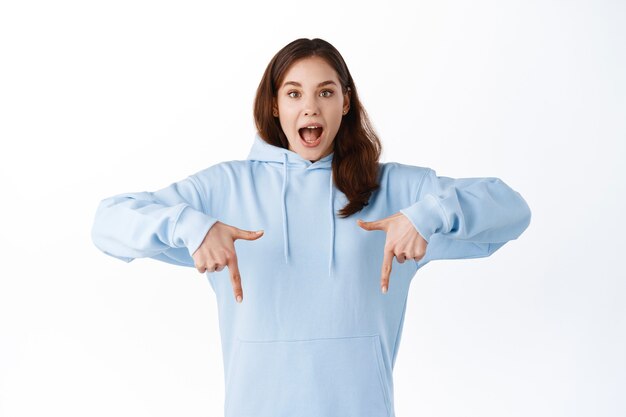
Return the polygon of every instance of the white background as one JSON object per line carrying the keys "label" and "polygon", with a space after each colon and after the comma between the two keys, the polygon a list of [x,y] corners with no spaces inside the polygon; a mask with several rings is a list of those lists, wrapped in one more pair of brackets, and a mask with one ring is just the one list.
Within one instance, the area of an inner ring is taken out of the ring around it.
{"label": "white background", "polygon": [[440,176],[497,176],[523,195],[532,209],[532,223],[523,235],[486,259],[435,261],[419,272],[412,282],[403,336],[394,372],[396,416],[546,416],[626,416],[626,295],[624,249],[626,106],[626,3],[622,1],[425,1],[370,4],[359,2],[266,2],[244,3],[136,1],[62,1],[4,1],[0,7],[0,156],[2,229],[0,275],[0,415],[4,417],[39,416],[218,416],[223,414],[223,373],[215,296],[206,278],[195,270],[140,258],[129,264],[102,254],[89,240],[96,205],[105,197],[123,192],[156,190],[219,161],[245,159],[253,140],[252,102],[265,65],[280,48],[298,37],[321,37],[336,46],[347,61],[364,105],[384,144],[383,160],[432,167]]}

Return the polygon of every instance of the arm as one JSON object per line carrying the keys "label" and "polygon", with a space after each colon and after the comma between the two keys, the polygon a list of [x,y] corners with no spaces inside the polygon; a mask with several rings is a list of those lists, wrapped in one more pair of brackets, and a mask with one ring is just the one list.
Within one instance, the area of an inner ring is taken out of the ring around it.
{"label": "arm", "polygon": [[516,239],[530,224],[531,212],[525,200],[515,191],[498,178],[467,178],[455,179],[436,175],[435,171],[428,169],[421,181],[414,204],[399,211],[407,216],[416,229],[428,243],[425,257],[418,261],[418,266],[422,266],[431,260],[440,259],[450,259],[473,258],[489,256],[510,240]]}
{"label": "arm", "polygon": [[200,245],[209,230],[217,220],[206,213],[201,192],[201,188],[196,175],[192,175],[155,192],[139,192],[118,194],[101,200],[97,208],[91,234],[92,240],[96,247],[106,254],[130,263],[135,258],[147,257],[176,265],[194,267],[194,262],[191,256]]}

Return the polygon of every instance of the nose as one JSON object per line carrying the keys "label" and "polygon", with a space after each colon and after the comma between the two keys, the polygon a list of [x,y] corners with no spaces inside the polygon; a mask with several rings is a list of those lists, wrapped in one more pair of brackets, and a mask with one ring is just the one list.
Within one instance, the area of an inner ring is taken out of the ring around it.
{"label": "nose", "polygon": [[319,115],[319,107],[317,102],[316,97],[309,96],[308,99],[305,100],[304,105],[304,114],[307,116],[315,115]]}

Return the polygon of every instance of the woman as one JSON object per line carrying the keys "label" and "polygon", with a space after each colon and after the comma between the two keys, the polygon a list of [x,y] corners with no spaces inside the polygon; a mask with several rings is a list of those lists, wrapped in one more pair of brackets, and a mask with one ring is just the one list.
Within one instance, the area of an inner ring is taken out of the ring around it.
{"label": "woman", "polygon": [[322,39],[298,39],[285,46],[272,58],[259,85],[254,106],[257,133],[247,160],[221,162],[158,191],[120,194],[101,200],[91,233],[96,246],[105,253],[128,262],[141,256],[190,267],[206,274],[217,298],[225,377],[225,416],[284,416],[394,416],[393,369],[400,342],[409,284],[419,268],[436,259],[488,257],[508,241],[517,238],[530,223],[530,210],[521,196],[496,177],[455,179],[437,176],[432,169],[395,163],[379,163],[381,145],[358,98],[356,86],[340,53]]}

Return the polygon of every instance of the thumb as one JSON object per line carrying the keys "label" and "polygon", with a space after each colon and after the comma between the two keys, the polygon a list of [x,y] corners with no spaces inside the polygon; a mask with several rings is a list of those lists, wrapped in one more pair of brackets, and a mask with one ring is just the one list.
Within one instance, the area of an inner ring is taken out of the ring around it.
{"label": "thumb", "polygon": [[263,230],[255,231],[241,230],[243,229],[234,228],[236,229],[234,234],[233,235],[234,239],[255,240],[262,236],[264,232]]}
{"label": "thumb", "polygon": [[371,221],[369,222],[358,219],[357,222],[360,227],[366,230],[386,230],[385,226],[382,220]]}

